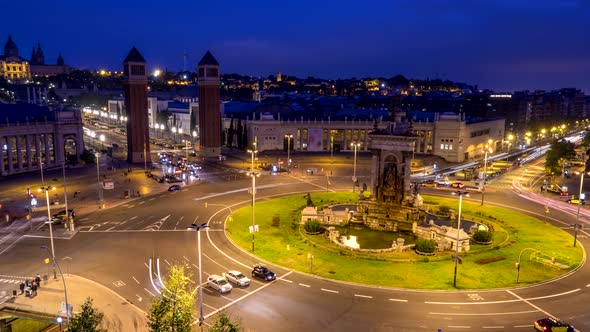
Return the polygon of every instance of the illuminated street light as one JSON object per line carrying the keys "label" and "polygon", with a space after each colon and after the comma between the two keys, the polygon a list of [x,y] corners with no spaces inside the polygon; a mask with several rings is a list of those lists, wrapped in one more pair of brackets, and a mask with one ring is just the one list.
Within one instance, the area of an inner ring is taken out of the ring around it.
{"label": "illuminated street light", "polygon": [[254,171],[254,162],[255,154],[259,151],[255,150],[249,150],[246,152],[251,153],[251,169],[248,175],[252,177],[252,190],[251,188],[252,194],[252,225],[250,229],[250,233],[252,234],[252,252],[256,251],[255,250],[255,232],[259,229],[255,223],[255,211],[256,189],[256,178],[261,174]]}
{"label": "illuminated street light", "polygon": [[202,279],[201,256],[201,247],[200,234],[200,230],[208,227],[207,223],[203,223],[200,225],[193,224],[186,229],[189,230],[193,230],[197,232],[197,243],[198,253],[199,287],[199,303],[200,307],[199,314],[199,326],[203,325],[204,321],[203,310],[203,294],[202,290],[203,288]]}
{"label": "illuminated street light", "polygon": [[288,142],[287,151],[288,155],[287,162],[288,163],[287,166],[288,171],[290,171],[291,160],[290,155],[290,142],[293,137],[293,135],[292,134],[288,134],[284,136],[286,137]]}
{"label": "illuminated street light", "polygon": [[456,244],[455,246],[456,252],[454,260],[454,268],[453,287],[457,288],[456,287],[457,272],[459,257],[459,250],[460,228],[461,219],[462,207],[462,202],[463,196],[469,197],[469,192],[464,192],[458,191],[451,194],[460,196],[459,197],[459,208],[457,224]]}
{"label": "illuminated street light", "polygon": [[484,203],[485,187],[487,180],[487,170],[488,156],[488,152],[492,153],[491,145],[493,142],[490,138],[485,146],[485,150],[484,148],[485,153],[484,162],[484,176],[482,188],[481,205],[483,206]]}
{"label": "illuminated street light", "polygon": [[[38,192],[45,191],[46,200],[47,208],[47,214],[48,218],[47,221],[49,225],[50,235],[51,255],[55,257],[54,242],[52,228],[52,224],[53,224],[50,207],[49,196],[49,191],[52,190],[56,190],[56,188],[52,186],[48,186],[44,187],[41,187]],[[55,264],[53,269],[54,275],[54,279],[58,279],[57,278],[55,267]]]}
{"label": "illuminated street light", "polygon": [[[55,265],[58,268],[61,276],[64,288],[64,297],[66,313],[66,317],[67,327],[69,328],[70,317],[70,312],[67,295],[67,290],[64,276],[58,263],[53,253],[49,251],[47,247],[45,246],[41,246],[40,248],[47,251],[51,256],[51,258],[53,262],[54,268],[54,272],[55,270]],[[57,317],[57,321],[60,325],[61,328],[62,319],[61,317]]]}

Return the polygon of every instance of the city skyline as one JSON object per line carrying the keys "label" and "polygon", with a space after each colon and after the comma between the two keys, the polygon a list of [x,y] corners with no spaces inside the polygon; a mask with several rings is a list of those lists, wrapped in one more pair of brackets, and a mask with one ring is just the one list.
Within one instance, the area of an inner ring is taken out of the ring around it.
{"label": "city skyline", "polygon": [[[46,63],[53,64],[60,52],[68,65],[83,69],[122,70],[122,60],[132,46],[136,46],[145,57],[150,70],[157,68],[180,72],[185,64],[183,54],[187,53],[186,70],[195,71],[196,63],[208,49],[221,63],[221,72],[258,76],[276,75],[277,71],[300,77],[312,76],[328,79],[374,77],[391,77],[399,74],[416,79],[444,79],[476,85],[481,89],[504,91],[551,89],[574,87],[590,94],[590,45],[584,42],[584,31],[590,30],[590,8],[580,1],[496,1],[483,5],[461,0],[450,3],[435,1],[374,1],[369,8],[350,1],[299,2],[291,5],[270,3],[244,4],[238,1],[227,1],[223,3],[191,4],[163,7],[150,3],[129,1],[122,4],[109,0],[96,4],[73,3],[57,6],[33,0],[26,21],[16,16],[3,17],[4,27],[1,32],[5,41],[10,33],[19,48],[19,54],[28,60],[33,46],[40,42],[45,53]],[[19,11],[16,3],[6,3],[4,13]]]}

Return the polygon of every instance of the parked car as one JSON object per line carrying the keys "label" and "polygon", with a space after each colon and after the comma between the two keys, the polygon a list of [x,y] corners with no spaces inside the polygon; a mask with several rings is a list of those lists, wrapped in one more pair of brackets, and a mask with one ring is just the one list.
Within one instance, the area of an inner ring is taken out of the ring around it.
{"label": "parked car", "polygon": [[226,279],[218,275],[213,274],[208,277],[207,282],[207,286],[212,288],[220,292],[221,293],[226,293],[231,292],[232,288],[231,284],[228,283]]}
{"label": "parked car", "polygon": [[181,189],[181,186],[179,185],[171,185],[168,189],[168,191],[177,191]]}
{"label": "parked car", "polygon": [[267,268],[261,265],[255,265],[252,272],[252,277],[256,277],[262,279],[266,281],[271,281],[276,279],[276,274]]}
{"label": "parked car", "polygon": [[574,327],[567,323],[553,318],[544,318],[534,322],[534,327],[536,331],[553,332],[560,331],[567,332],[571,332],[575,331]]}
{"label": "parked car", "polygon": [[247,286],[250,284],[250,279],[240,272],[233,270],[231,270],[226,273],[226,277],[229,282],[242,287]]}

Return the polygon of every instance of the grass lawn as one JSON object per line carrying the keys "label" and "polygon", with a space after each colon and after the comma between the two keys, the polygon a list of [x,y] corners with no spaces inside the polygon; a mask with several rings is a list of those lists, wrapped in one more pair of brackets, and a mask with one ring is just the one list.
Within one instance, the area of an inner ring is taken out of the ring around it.
{"label": "grass lawn", "polygon": [[[256,256],[294,270],[310,272],[309,254],[313,250],[314,260],[314,274],[339,280],[383,286],[422,289],[454,289],[452,285],[454,264],[451,258],[451,252],[437,252],[435,256],[420,256],[413,252],[372,254],[355,252],[337,247],[323,235],[306,235],[300,226],[300,212],[306,205],[306,195],[300,194],[256,203],[256,222],[259,226],[259,231],[256,235]],[[585,255],[580,245],[573,249],[573,237],[564,231],[535,218],[502,208],[483,206],[463,200],[463,213],[465,219],[481,221],[494,226],[493,245],[472,245],[470,253],[461,253],[462,263],[458,268],[457,289],[479,289],[511,287],[516,285],[516,263],[523,248],[531,248],[539,252],[524,250],[521,260],[519,285],[531,284],[559,276],[577,267]],[[246,231],[252,223],[252,211],[250,206],[235,211],[232,221],[226,224],[228,236],[238,245],[246,250],[251,251],[251,235]],[[351,193],[315,193],[310,196],[316,206],[355,203],[357,195]],[[437,205],[458,209],[458,199],[425,197],[425,201],[436,210]],[[561,269],[549,263],[551,259],[569,268]]]}

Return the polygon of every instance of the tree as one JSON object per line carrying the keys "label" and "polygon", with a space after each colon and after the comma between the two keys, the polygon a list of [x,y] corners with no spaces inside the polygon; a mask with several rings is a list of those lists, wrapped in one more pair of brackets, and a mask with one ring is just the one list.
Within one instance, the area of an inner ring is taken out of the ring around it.
{"label": "tree", "polygon": [[234,119],[232,118],[230,122],[230,125],[227,131],[227,147],[231,148],[233,145],[234,127]]}
{"label": "tree", "polygon": [[164,124],[167,128],[168,126],[168,122],[172,114],[170,111],[166,110],[163,110],[156,113],[156,121],[161,124]]}
{"label": "tree", "polygon": [[219,313],[219,314],[215,320],[214,320],[209,329],[209,332],[236,332],[240,331],[239,323],[233,322],[232,323],[231,316],[224,310]]}
{"label": "tree", "polygon": [[562,167],[564,162],[574,157],[575,157],[575,144],[564,140],[554,140],[551,144],[550,148],[546,155],[545,169],[547,174],[552,175],[558,174],[561,175],[562,173]]}
{"label": "tree", "polygon": [[77,314],[73,315],[70,321],[70,326],[69,331],[76,332],[106,332],[106,330],[99,327],[104,317],[104,314],[93,307],[93,301],[89,296],[81,307],[81,312]]}
{"label": "tree", "polygon": [[96,159],[95,154],[86,149],[85,149],[80,156],[80,159],[86,163],[87,164],[92,164],[96,162]]}
{"label": "tree", "polygon": [[172,266],[164,283],[165,288],[160,297],[155,297],[152,303],[148,317],[148,326],[151,331],[155,332],[164,331],[187,332],[192,331],[193,314],[195,301],[194,292],[196,291],[190,286],[189,281],[192,277],[191,273],[185,274],[188,267],[186,264]]}

